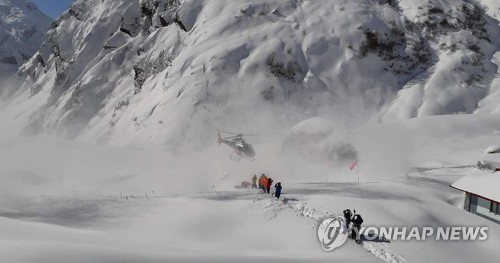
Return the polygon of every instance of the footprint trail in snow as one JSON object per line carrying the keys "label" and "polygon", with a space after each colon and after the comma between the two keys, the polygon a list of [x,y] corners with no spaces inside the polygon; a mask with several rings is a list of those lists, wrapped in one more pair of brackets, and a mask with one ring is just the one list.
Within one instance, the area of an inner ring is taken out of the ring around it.
{"label": "footprint trail in snow", "polygon": [[[278,200],[273,198],[260,198],[252,202],[252,206],[258,206],[260,209],[265,208],[262,210],[262,217],[267,220],[271,220],[277,216],[282,211],[286,209],[290,209],[297,213],[300,216],[313,219],[319,223],[326,218],[335,216],[335,214],[318,210],[310,207],[307,203],[291,198],[286,198],[282,200]],[[392,263],[407,263],[407,261],[400,255],[390,250],[390,248],[385,244],[369,241],[363,241],[362,246],[365,250],[385,262]]]}

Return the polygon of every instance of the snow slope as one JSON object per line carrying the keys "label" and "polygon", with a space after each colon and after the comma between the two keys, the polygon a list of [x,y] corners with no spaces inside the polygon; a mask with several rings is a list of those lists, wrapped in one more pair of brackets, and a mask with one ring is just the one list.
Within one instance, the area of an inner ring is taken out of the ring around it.
{"label": "snow slope", "polygon": [[[32,2],[25,0],[0,0],[0,79],[5,79],[16,72],[19,66],[23,64],[34,55],[43,42],[45,38],[51,19],[41,12]],[[5,85],[3,83],[0,87]]]}
{"label": "snow slope", "polygon": [[9,91],[9,103],[3,107],[14,117],[10,122],[25,134],[53,133],[83,141],[96,141],[118,145],[144,145],[166,147],[176,151],[193,147],[203,147],[213,142],[213,132],[218,127],[236,131],[281,133],[308,117],[327,117],[347,127],[356,127],[370,120],[390,120],[440,114],[497,112],[496,61],[499,28],[495,2],[405,0],[397,1],[364,0],[292,1],[215,1],[161,0],[105,1],[90,0],[77,2],[54,23],[43,46],[33,58],[20,69],[19,85],[13,85]]}

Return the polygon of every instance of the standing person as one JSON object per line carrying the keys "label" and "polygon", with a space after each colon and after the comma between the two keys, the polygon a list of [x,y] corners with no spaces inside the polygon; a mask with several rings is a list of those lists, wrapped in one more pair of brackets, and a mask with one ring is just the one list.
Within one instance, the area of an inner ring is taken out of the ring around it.
{"label": "standing person", "polygon": [[266,174],[262,174],[259,179],[259,188],[263,190],[264,192],[265,193],[266,193],[266,189],[268,181],[268,178],[264,175]]}
{"label": "standing person", "polygon": [[276,196],[279,200],[281,192],[282,189],[281,182],[278,182],[275,186],[275,198]]}
{"label": "standing person", "polygon": [[352,213],[350,209],[347,209],[343,211],[344,216],[346,224],[347,231],[348,230],[350,229],[350,225],[352,218]]}
{"label": "standing person", "polygon": [[267,193],[270,194],[270,189],[272,185],[273,180],[272,180],[269,176],[266,188],[267,189]]}
{"label": "standing person", "polygon": [[358,244],[361,242],[360,237],[360,233],[361,225],[363,222],[361,215],[357,214],[356,213],[354,209],[354,215],[352,221],[353,225],[352,228],[352,239],[354,239]]}
{"label": "standing person", "polygon": [[254,176],[252,178],[252,189],[257,189],[257,177],[254,173]]}

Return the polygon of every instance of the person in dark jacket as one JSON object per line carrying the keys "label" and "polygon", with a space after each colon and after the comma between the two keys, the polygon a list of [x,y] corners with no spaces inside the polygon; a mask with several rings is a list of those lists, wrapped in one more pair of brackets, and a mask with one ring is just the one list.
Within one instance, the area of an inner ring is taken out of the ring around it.
{"label": "person in dark jacket", "polygon": [[352,219],[352,213],[350,209],[347,209],[343,211],[344,216],[346,224],[347,229],[349,230],[351,221]]}
{"label": "person in dark jacket", "polygon": [[363,222],[361,215],[357,214],[354,210],[354,215],[352,219],[353,226],[352,227],[352,233],[351,238],[355,240],[359,245],[360,241],[360,233],[361,225]]}
{"label": "person in dark jacket", "polygon": [[277,182],[279,183],[276,183],[275,188],[276,189],[275,192],[275,198],[276,196],[279,200],[281,194],[282,186],[281,187],[281,182]]}
{"label": "person in dark jacket", "polygon": [[254,176],[252,178],[252,189],[257,189],[257,177],[254,173]]}
{"label": "person in dark jacket", "polygon": [[270,189],[272,185],[273,180],[269,177],[268,180],[266,189],[268,194],[270,193]]}

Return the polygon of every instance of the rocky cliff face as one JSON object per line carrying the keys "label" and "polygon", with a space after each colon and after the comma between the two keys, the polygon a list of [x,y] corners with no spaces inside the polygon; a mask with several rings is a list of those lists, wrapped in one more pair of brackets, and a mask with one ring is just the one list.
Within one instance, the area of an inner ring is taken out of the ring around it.
{"label": "rocky cliff face", "polygon": [[42,47],[19,71],[21,84],[8,90],[9,103],[5,110],[17,118],[13,122],[27,134],[56,133],[72,138],[120,144],[163,145],[178,150],[187,145],[203,145],[212,142],[216,127],[242,131],[282,131],[309,117],[322,116],[352,126],[371,120],[390,120],[440,114],[486,112],[499,112],[496,57],[499,40],[498,4],[490,0],[479,2],[455,0],[442,1],[412,0],[237,1],[149,0],[114,1],[110,0],[79,0],[53,24]]}
{"label": "rocky cliff face", "polygon": [[40,46],[45,39],[45,34],[48,29],[51,19],[42,13],[32,2],[24,0],[0,0],[0,78],[3,79],[16,71],[18,67],[30,59]]}

